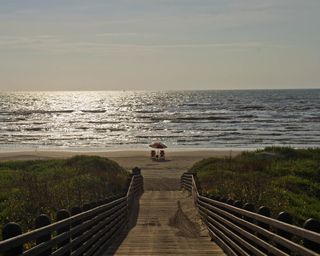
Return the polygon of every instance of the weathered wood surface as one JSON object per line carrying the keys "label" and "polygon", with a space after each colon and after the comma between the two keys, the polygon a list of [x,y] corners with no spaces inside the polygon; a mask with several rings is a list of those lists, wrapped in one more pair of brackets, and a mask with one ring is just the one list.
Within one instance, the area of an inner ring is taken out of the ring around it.
{"label": "weathered wood surface", "polygon": [[150,191],[145,191],[141,198],[136,210],[137,218],[131,223],[132,227],[128,234],[124,231],[118,242],[113,244],[103,255],[225,255],[221,249],[213,241],[212,243],[206,228],[201,223],[199,216],[193,204],[192,199],[187,192],[177,191],[179,182],[179,178],[180,172],[168,174],[167,178],[162,174],[159,175],[156,171],[142,174],[148,178],[145,178],[145,187]]}

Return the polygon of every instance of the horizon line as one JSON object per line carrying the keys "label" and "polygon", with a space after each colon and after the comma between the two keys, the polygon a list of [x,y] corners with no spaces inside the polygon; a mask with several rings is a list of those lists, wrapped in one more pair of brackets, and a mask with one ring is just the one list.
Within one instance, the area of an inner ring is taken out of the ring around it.
{"label": "horizon line", "polygon": [[80,90],[5,90],[1,92],[0,93],[11,92],[136,92],[163,92],[194,91],[277,91],[302,90],[320,90],[320,87],[310,87],[306,88],[253,88],[245,89],[241,88],[229,89],[168,89],[160,90],[138,89],[120,89],[98,90],[89,90],[84,89]]}

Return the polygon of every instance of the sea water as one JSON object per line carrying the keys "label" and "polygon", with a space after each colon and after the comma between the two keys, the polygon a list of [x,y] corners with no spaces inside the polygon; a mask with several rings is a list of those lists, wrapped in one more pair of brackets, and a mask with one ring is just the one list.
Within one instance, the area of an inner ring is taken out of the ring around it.
{"label": "sea water", "polygon": [[131,148],[135,149],[144,148],[153,141],[160,140],[172,148],[258,148],[274,145],[280,145],[298,147],[313,147],[320,146],[320,89],[312,90],[256,90],[234,91],[171,91],[161,92],[139,91],[73,92],[0,92],[0,149],[4,151],[15,150],[61,149],[66,150],[97,150]]}

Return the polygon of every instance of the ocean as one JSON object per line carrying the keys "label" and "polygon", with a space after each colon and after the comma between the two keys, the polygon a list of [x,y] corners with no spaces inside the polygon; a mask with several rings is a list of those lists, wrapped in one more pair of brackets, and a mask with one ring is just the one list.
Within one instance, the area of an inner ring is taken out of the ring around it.
{"label": "ocean", "polygon": [[60,92],[0,92],[0,147],[1,151],[20,150],[101,150],[124,149],[140,149],[145,148],[153,141],[161,140],[170,148],[261,148],[266,146],[279,145],[297,147],[315,147],[320,146],[320,89],[308,90],[283,90],[205,91],[174,91],[160,92],[138,91]]}

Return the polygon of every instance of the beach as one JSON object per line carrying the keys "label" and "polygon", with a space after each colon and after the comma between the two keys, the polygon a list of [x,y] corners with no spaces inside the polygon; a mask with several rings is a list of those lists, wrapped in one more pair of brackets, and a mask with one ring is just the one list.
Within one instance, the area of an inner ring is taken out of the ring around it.
{"label": "beach", "polygon": [[62,159],[78,155],[96,155],[108,158],[117,162],[125,169],[130,170],[135,167],[140,167],[145,180],[146,190],[179,190],[180,186],[180,182],[179,179],[183,172],[187,171],[194,163],[203,159],[211,157],[227,157],[234,156],[240,153],[242,150],[221,150],[204,149],[200,150],[170,150],[166,151],[166,161],[157,161],[150,159],[150,151],[146,150],[119,150],[100,152],[90,152],[54,151],[32,151],[10,152],[0,152],[0,161],[17,160],[37,160]]}
{"label": "beach", "polygon": [[17,160],[37,160],[60,159],[68,158],[77,155],[95,155],[111,159],[119,163],[124,168],[129,170],[137,166],[138,167],[144,170],[155,169],[160,169],[176,171],[184,171],[188,169],[196,162],[202,159],[212,157],[225,157],[234,156],[243,151],[238,149],[230,150],[231,149],[219,150],[206,149],[198,150],[174,150],[166,151],[166,161],[158,161],[150,159],[150,151],[146,150],[120,150],[95,152],[89,151],[30,151],[8,152],[0,152],[0,161]]}

